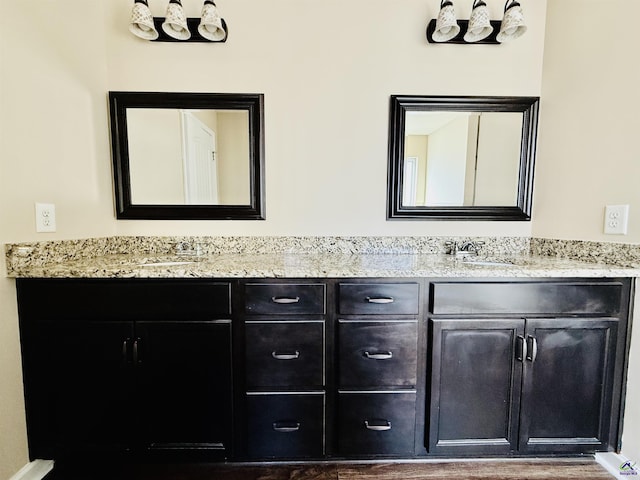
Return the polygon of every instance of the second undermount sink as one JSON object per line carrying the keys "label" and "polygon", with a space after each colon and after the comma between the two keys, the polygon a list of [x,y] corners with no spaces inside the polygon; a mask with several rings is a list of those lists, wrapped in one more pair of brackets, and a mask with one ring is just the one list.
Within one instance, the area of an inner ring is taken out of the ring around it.
{"label": "second undermount sink", "polygon": [[175,266],[186,265],[196,263],[192,261],[159,261],[155,262],[151,260],[150,262],[146,262],[138,264],[139,267],[154,267],[171,266]]}
{"label": "second undermount sink", "polygon": [[511,267],[516,266],[512,262],[500,260],[480,259],[468,257],[463,259],[463,263],[470,265],[482,266],[501,267]]}

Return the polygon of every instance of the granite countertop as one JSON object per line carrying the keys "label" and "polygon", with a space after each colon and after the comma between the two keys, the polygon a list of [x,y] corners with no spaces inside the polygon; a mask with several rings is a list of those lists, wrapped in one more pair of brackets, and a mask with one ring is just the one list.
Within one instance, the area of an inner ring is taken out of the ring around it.
{"label": "granite countertop", "polygon": [[63,260],[36,265],[27,264],[9,269],[8,276],[14,278],[337,278],[360,277],[458,277],[462,278],[505,277],[515,278],[540,277],[640,277],[640,268],[625,267],[546,256],[526,255],[507,256],[471,257],[470,261],[441,254],[368,254],[314,253],[268,253],[262,254],[240,253],[221,253],[212,255],[194,256],[122,254],[97,255],[81,259]]}

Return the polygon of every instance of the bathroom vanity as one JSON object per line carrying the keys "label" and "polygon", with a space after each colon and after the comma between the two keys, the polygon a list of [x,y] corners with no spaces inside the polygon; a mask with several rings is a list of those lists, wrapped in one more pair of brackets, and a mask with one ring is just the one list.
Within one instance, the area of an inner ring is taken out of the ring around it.
{"label": "bathroom vanity", "polygon": [[137,458],[188,458],[241,461],[510,456],[586,454],[619,449],[630,325],[632,274],[583,263],[531,259],[515,268],[461,265],[440,256],[348,256],[341,259],[278,256],[288,275],[274,268],[269,276],[257,264],[273,262],[275,256],[214,257],[193,265],[162,265],[147,267],[111,259],[113,270],[93,268],[91,275],[75,264],[16,274],[20,317],[30,454],[32,458],[64,459],[79,453]]}

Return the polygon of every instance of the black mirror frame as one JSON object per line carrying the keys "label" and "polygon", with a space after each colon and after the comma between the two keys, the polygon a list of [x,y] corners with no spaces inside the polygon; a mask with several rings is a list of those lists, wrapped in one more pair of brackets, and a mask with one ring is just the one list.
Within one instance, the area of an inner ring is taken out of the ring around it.
{"label": "black mirror frame", "polygon": [[[258,94],[130,92],[110,91],[109,98],[113,169],[115,184],[116,214],[118,219],[191,220],[265,220],[264,158],[264,94]],[[249,118],[250,164],[250,188],[251,196],[249,205],[172,205],[132,204],[128,144],[127,121],[127,108],[154,108],[247,110]]]}
{"label": "black mirror frame", "polygon": [[[536,151],[539,97],[481,97],[459,96],[410,96],[392,95],[390,105],[387,216],[387,220],[470,220],[531,221],[534,168]],[[523,124],[521,145],[517,205],[513,206],[407,207],[402,206],[403,171],[405,120],[407,111],[434,111],[523,112]]]}

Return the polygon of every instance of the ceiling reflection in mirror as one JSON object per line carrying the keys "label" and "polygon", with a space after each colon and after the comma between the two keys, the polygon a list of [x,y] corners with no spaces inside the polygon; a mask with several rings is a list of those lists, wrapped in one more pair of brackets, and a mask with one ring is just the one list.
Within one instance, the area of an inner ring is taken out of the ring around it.
{"label": "ceiling reflection in mirror", "polygon": [[511,206],[517,204],[520,152],[523,114],[519,112],[441,112],[407,111],[405,121],[402,207],[435,206]]}
{"label": "ceiling reflection in mirror", "polygon": [[247,111],[237,110],[163,109],[132,108],[127,110],[132,201],[134,204],[209,205],[250,205],[250,170],[249,120]]}

